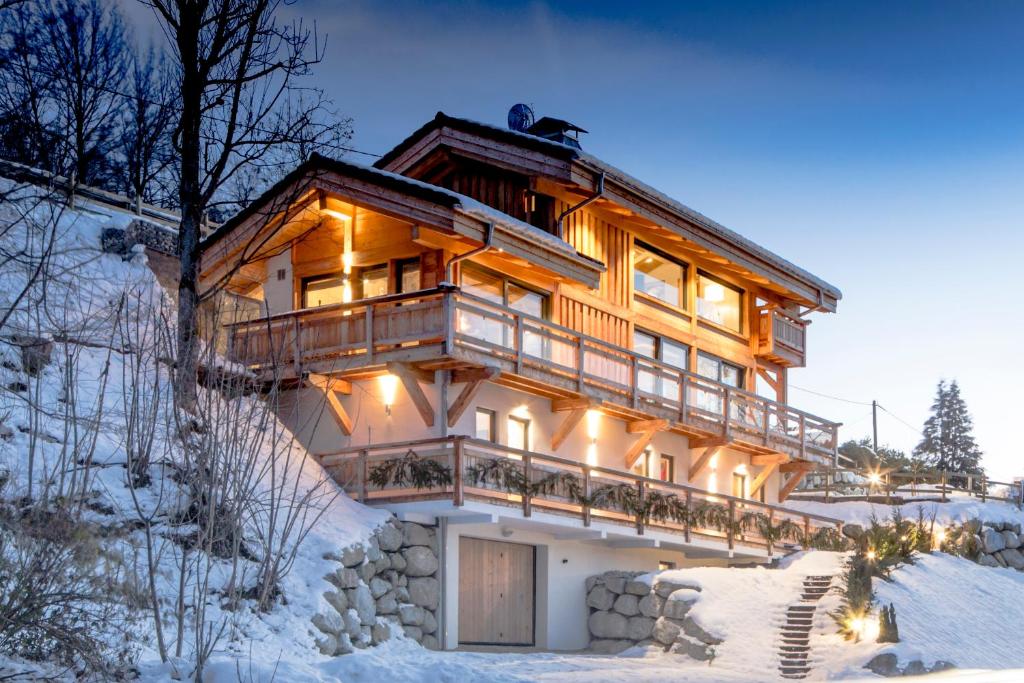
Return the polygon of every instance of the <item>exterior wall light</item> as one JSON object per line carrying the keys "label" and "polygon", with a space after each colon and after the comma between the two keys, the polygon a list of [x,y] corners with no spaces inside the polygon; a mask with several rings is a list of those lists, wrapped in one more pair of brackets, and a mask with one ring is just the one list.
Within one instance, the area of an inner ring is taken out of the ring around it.
{"label": "exterior wall light", "polygon": [[398,377],[391,374],[386,374],[379,377],[382,400],[385,406],[385,411],[386,415],[390,416],[392,407],[394,403],[397,391]]}

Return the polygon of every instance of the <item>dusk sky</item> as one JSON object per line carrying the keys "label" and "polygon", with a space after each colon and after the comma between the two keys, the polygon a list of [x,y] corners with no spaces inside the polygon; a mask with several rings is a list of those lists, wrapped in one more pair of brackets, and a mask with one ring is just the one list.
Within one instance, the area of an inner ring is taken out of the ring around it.
{"label": "dusk sky", "polygon": [[[1024,212],[1024,5],[1011,3],[672,3],[664,7],[641,3],[366,3],[301,0],[289,8],[328,35],[328,53],[315,78],[355,122],[354,148],[381,154],[439,111],[503,126],[509,105],[526,101],[540,114],[565,118],[589,130],[584,148],[842,288],[838,315],[815,314],[809,333],[809,368],[791,372],[791,404],[845,423],[843,439],[869,435],[871,398],[909,424],[880,413],[880,441],[909,451],[916,444],[939,378],[958,379],[972,413],[990,477],[1024,475],[1018,430],[1020,369],[1022,219]],[[815,396],[798,387],[845,399],[851,403]]]}

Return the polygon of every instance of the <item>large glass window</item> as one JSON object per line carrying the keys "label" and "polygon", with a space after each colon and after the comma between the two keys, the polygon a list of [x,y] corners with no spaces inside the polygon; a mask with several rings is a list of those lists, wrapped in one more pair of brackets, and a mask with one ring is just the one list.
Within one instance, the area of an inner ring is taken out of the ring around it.
{"label": "large glass window", "polygon": [[415,292],[421,290],[420,281],[420,262],[418,258],[398,261],[396,265],[397,293],[404,293]]}
{"label": "large glass window", "polygon": [[747,477],[745,474],[737,473],[733,473],[732,482],[732,496],[739,498],[747,498]]}
{"label": "large glass window", "polygon": [[[726,362],[719,358],[699,352],[697,362],[697,374],[723,384],[738,388],[743,388],[744,382],[744,369]],[[697,404],[699,408],[722,415],[723,397],[717,392],[699,390],[697,394]]]}
{"label": "large glass window", "polygon": [[335,274],[307,278],[302,281],[302,307],[307,308],[342,303],[343,299],[343,281],[342,276]]}
{"label": "large glass window", "polygon": [[358,298],[368,298],[388,295],[388,264],[381,264],[360,269],[359,280],[361,288],[361,296]]}
{"label": "large glass window", "polygon": [[[688,367],[689,346],[679,342],[640,330],[634,330],[633,349],[635,353],[659,361],[674,368],[685,371]],[[638,375],[639,389],[648,393],[657,394],[669,399],[678,399],[680,383],[676,375],[667,373],[663,368],[652,366],[645,368],[641,365]]]}
{"label": "large glass window", "polygon": [[[548,296],[502,276],[480,268],[467,265],[462,268],[461,280],[463,291],[487,301],[507,307],[533,317],[544,319],[548,313]],[[463,310],[458,318],[461,332],[507,348],[515,348],[515,332],[514,321],[507,316],[498,314],[486,316]],[[537,333],[537,323],[528,322],[524,324],[523,353],[546,359],[551,359],[551,343],[548,337]]]}
{"label": "large glass window", "polygon": [[742,332],[742,292],[737,288],[726,284],[703,273],[699,273],[697,281],[697,312],[699,317],[735,332]]}
{"label": "large glass window", "polygon": [[634,290],[679,308],[685,308],[685,286],[686,266],[663,255],[637,242],[634,248]]}

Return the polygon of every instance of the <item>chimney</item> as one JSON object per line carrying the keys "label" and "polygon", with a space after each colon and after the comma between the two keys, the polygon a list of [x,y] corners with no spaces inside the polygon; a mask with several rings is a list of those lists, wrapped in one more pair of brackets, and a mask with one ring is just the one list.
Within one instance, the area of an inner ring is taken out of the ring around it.
{"label": "chimney", "polygon": [[527,133],[573,147],[581,149],[579,141],[579,133],[587,133],[588,131],[567,121],[551,117],[542,117],[527,129]]}

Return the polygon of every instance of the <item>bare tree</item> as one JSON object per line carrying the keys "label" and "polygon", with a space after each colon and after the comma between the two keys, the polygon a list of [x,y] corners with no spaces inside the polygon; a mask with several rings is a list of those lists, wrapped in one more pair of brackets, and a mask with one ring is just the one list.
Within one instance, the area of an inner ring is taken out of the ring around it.
{"label": "bare tree", "polygon": [[154,9],[176,53],[180,75],[180,110],[174,142],[180,157],[179,199],[181,218],[179,230],[180,272],[175,389],[182,407],[194,408],[198,367],[197,325],[199,297],[199,245],[204,215],[215,204],[222,187],[243,170],[262,163],[272,163],[274,153],[285,148],[331,140],[347,129],[348,122],[330,116],[322,89],[301,86],[300,81],[322,57],[322,43],[301,22],[282,24],[276,19],[281,0],[143,0]]}
{"label": "bare tree", "polygon": [[168,205],[163,184],[158,182],[172,164],[171,133],[174,124],[175,110],[173,106],[174,82],[163,55],[151,47],[144,56],[133,55],[130,73],[130,93],[121,123],[120,136],[120,151],[123,155],[122,187],[129,196],[141,200]]}
{"label": "bare tree", "polygon": [[56,172],[56,137],[50,130],[55,115],[49,100],[51,78],[44,73],[40,65],[40,56],[44,49],[41,15],[37,6],[30,4],[19,4],[0,12],[0,145],[3,156],[36,167]]}
{"label": "bare tree", "polygon": [[50,79],[51,96],[55,104],[58,128],[66,132],[65,140],[69,173],[78,183],[104,185],[110,176],[108,157],[117,120],[117,104],[122,104],[112,87],[124,81],[128,66],[128,53],[123,22],[115,6],[101,4],[100,0],[52,0],[43,14],[45,49],[40,53],[41,69]]}

